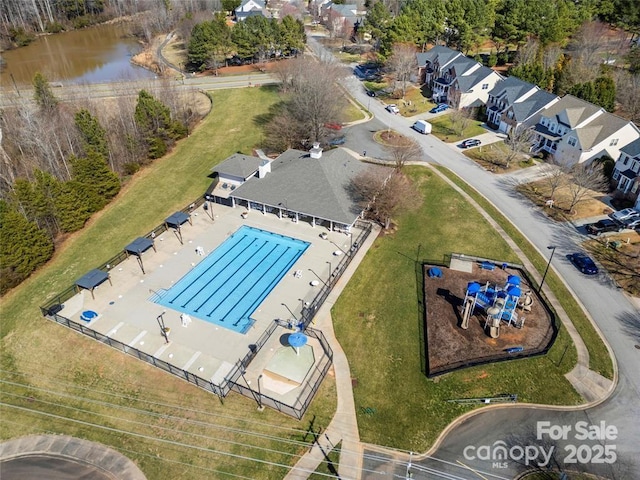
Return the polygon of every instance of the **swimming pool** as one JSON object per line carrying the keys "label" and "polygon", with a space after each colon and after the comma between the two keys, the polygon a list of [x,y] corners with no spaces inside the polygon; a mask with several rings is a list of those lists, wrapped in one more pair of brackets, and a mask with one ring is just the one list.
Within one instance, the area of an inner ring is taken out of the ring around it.
{"label": "swimming pool", "polygon": [[159,298],[154,301],[164,306],[193,316],[240,333],[246,333],[254,321],[250,317],[260,304],[290,269],[309,246],[308,242],[246,226],[239,229]]}

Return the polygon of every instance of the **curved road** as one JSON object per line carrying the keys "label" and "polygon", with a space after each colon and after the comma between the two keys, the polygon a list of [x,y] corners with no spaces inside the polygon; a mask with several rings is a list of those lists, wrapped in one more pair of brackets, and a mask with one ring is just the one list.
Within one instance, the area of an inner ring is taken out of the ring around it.
{"label": "curved road", "polygon": [[[549,258],[548,245],[558,246],[552,267],[571,289],[598,326],[615,354],[618,368],[618,384],[610,397],[598,405],[583,409],[556,409],[525,407],[490,409],[478,412],[457,425],[448,433],[432,456],[421,460],[413,459],[411,463],[412,479],[427,478],[427,470],[451,471],[451,478],[511,478],[539,464],[569,470],[589,472],[613,479],[640,479],[640,462],[637,457],[640,452],[640,313],[604,273],[595,278],[583,276],[566,259],[565,254],[579,250],[584,237],[570,224],[562,225],[552,221],[515,191],[516,176],[490,174],[450,146],[432,136],[419,134],[410,128],[413,121],[387,112],[380,102],[367,96],[361,83],[352,75],[343,83],[348,92],[387,126],[414,138],[423,148],[427,161],[445,166],[477,190],[507,216],[545,257]],[[400,464],[378,455],[379,460],[365,455],[364,471],[383,471],[403,477],[407,474],[407,458]],[[379,148],[363,130],[376,130],[364,123],[358,128],[359,150],[366,150],[373,157]],[[310,37],[310,47],[325,59],[329,53]],[[468,476],[460,477],[460,465],[468,469]],[[454,465],[447,470],[447,461]],[[365,453],[377,454],[374,450]]]}

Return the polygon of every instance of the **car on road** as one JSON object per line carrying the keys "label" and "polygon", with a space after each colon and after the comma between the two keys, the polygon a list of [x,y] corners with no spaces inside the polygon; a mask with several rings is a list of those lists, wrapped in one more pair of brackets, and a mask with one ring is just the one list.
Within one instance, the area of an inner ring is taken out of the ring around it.
{"label": "car on road", "polygon": [[589,275],[595,275],[599,272],[598,268],[593,260],[587,255],[583,253],[577,252],[576,253],[568,254],[567,259],[579,270],[584,274]]}
{"label": "car on road", "polygon": [[442,104],[439,104],[430,110],[429,112],[433,114],[436,113],[440,113],[448,109],[449,107],[449,105],[444,103],[440,103]]}
{"label": "car on road", "polygon": [[343,145],[346,141],[346,140],[345,136],[336,136],[338,137],[331,138],[328,143],[332,146],[338,146]]}
{"label": "car on road", "polygon": [[372,90],[366,90],[366,94],[371,97],[376,97],[376,92]]}
{"label": "car on road", "polygon": [[603,233],[610,232],[618,232],[624,228],[623,224],[614,220],[610,219],[604,219],[584,226],[588,234],[595,235],[599,235]]}
{"label": "car on road", "polygon": [[481,141],[478,139],[468,139],[463,141],[460,145],[460,147],[464,149],[469,148],[475,147],[481,145]]}
{"label": "car on road", "polygon": [[400,112],[400,111],[396,104],[390,104],[385,107],[385,108],[387,111],[393,114],[399,114]]}
{"label": "car on road", "polygon": [[625,208],[625,209],[611,213],[609,217],[620,222],[623,222],[631,218],[640,217],[640,212],[633,208]]}

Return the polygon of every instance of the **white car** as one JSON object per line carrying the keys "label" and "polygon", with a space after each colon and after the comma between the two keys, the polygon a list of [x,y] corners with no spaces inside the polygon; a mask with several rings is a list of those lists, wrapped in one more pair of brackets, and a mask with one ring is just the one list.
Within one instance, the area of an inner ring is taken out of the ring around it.
{"label": "white car", "polygon": [[390,104],[385,107],[385,108],[387,111],[393,114],[399,114],[400,112],[400,111],[396,104]]}
{"label": "white car", "polygon": [[623,223],[631,219],[635,218],[640,217],[640,212],[632,208],[626,208],[608,215],[613,219]]}

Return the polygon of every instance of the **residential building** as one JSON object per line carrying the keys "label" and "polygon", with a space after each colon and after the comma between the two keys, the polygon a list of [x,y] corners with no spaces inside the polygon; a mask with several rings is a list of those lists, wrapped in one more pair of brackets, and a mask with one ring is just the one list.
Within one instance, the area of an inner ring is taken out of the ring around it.
{"label": "residential building", "polygon": [[345,38],[349,37],[353,34],[355,23],[359,23],[358,8],[356,4],[336,4],[332,2],[328,2],[322,6],[322,19],[324,23],[334,36]]}
{"label": "residential building", "polygon": [[580,99],[571,95],[565,95],[563,98],[541,112],[539,121],[535,124],[536,140],[535,151],[545,151],[555,156],[557,162],[568,165],[590,161],[606,155],[614,159],[620,157],[620,149],[640,137],[640,130],[633,123],[608,113],[602,108]]}
{"label": "residential building", "polygon": [[559,97],[543,90],[533,84],[521,80],[516,77],[508,77],[497,83],[489,93],[487,103],[487,125],[491,128],[508,134],[514,128],[533,126],[538,121],[541,111],[558,101]]}
{"label": "residential building", "polygon": [[435,46],[428,51],[423,53],[418,53],[416,57],[418,64],[419,71],[418,78],[430,87],[433,87],[434,80],[440,76],[440,70],[447,67],[452,61],[459,57],[463,56],[461,52],[456,51],[444,46]]}
{"label": "residential building", "polygon": [[[479,107],[486,104],[490,90],[504,78],[501,75],[489,68],[478,64],[474,62],[477,66],[467,69],[463,74],[455,76],[449,87],[447,98],[447,102],[454,108],[461,109],[459,108]],[[456,70],[456,61],[451,69]]]}
{"label": "residential building", "polygon": [[[612,178],[615,183],[615,187],[617,191],[624,196],[637,199],[640,202],[640,139],[637,139],[620,149],[620,155],[615,164]],[[640,203],[635,206],[640,206]]]}
{"label": "residential building", "polygon": [[266,3],[261,0],[243,0],[239,7],[235,8],[235,16],[237,21],[242,21],[251,16],[260,15],[270,19],[271,16],[266,7]]}

